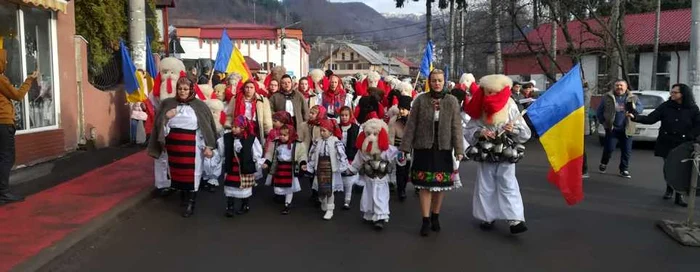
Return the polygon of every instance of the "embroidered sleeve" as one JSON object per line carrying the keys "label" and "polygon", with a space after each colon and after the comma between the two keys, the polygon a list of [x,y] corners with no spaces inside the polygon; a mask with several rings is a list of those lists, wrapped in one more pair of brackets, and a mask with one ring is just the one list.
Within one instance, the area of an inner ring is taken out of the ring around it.
{"label": "embroidered sleeve", "polygon": [[527,142],[531,136],[531,131],[524,119],[520,117],[521,114],[515,105],[510,107],[509,114],[510,120],[514,120],[513,139],[518,142],[523,143]]}
{"label": "embroidered sleeve", "polygon": [[347,156],[345,153],[345,148],[342,142],[337,140],[335,145],[336,151],[336,155],[338,162],[338,171],[343,172],[347,170],[349,166]]}
{"label": "embroidered sleeve", "polygon": [[257,163],[255,164],[259,167],[264,163],[264,159],[262,158],[263,152],[262,147],[260,143],[256,137],[252,146],[253,156],[253,160]]}

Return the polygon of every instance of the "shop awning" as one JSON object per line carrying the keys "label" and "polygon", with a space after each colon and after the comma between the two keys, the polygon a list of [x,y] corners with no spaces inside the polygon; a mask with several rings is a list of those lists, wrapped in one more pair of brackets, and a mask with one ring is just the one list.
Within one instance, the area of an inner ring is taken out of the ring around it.
{"label": "shop awning", "polygon": [[60,11],[64,13],[66,13],[66,8],[68,4],[68,0],[21,0],[22,2],[36,6],[45,8],[50,9],[56,11]]}

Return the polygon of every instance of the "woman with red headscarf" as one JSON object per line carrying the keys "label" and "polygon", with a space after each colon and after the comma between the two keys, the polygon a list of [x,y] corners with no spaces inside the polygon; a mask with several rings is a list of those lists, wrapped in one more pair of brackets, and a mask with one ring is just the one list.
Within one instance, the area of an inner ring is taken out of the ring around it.
{"label": "woman with red headscarf", "polygon": [[279,129],[279,136],[273,142],[273,146],[266,151],[265,158],[265,163],[262,168],[270,168],[270,178],[265,185],[273,185],[275,195],[284,196],[284,208],[281,214],[286,215],[290,213],[291,205],[294,193],[301,191],[300,183],[298,178],[300,171],[306,171],[307,153],[307,148],[303,142],[299,141],[293,125],[287,124]]}
{"label": "woman with red headscarf", "polygon": [[181,190],[185,208],[182,214],[183,217],[189,217],[194,213],[196,195],[198,191],[203,169],[202,165],[204,157],[211,158],[217,145],[216,127],[214,119],[208,107],[203,101],[196,99],[195,84],[184,75],[176,82],[176,97],[166,99],[161,102],[149,143],[148,150],[149,155],[157,159],[166,151],[168,155],[168,162],[172,188]]}
{"label": "woman with red headscarf", "polygon": [[253,122],[255,129],[255,133],[259,141],[263,142],[267,134],[272,128],[271,107],[268,99],[255,91],[258,90],[257,84],[253,81],[249,80],[242,84],[242,88],[228,104],[226,116],[225,128],[230,128],[232,124],[233,118],[240,115],[244,116]]}
{"label": "woman with red headscarf", "polygon": [[340,109],[344,106],[350,106],[350,103],[346,104],[346,94],[343,88],[341,80],[337,75],[331,75],[329,81],[329,85],[327,89],[322,93],[318,95],[318,104],[326,108],[327,112],[328,118],[337,118],[340,113]]}

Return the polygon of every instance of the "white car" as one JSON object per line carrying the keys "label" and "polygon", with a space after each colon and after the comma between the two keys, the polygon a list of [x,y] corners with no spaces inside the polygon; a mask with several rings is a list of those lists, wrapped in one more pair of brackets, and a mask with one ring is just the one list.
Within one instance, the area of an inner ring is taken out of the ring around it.
{"label": "white car", "polygon": [[[661,91],[643,90],[641,91],[633,91],[632,93],[638,96],[639,99],[644,106],[643,115],[647,115],[664,102],[668,100],[670,94],[666,91]],[[655,142],[658,136],[660,126],[660,122],[650,125],[641,124],[637,123],[635,132],[632,138],[636,141]],[[603,145],[605,136],[605,130],[602,124],[599,124],[597,129],[600,143]]]}

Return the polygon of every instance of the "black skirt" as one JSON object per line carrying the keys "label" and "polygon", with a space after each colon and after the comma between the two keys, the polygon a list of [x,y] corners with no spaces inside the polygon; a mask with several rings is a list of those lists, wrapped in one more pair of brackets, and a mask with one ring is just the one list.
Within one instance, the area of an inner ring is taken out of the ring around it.
{"label": "black skirt", "polygon": [[[454,164],[452,154],[452,150],[439,150],[438,146],[437,131],[435,131],[433,144],[430,149],[415,149],[413,152],[413,161],[411,171],[411,179],[414,185],[420,188],[424,188],[428,189],[435,188],[446,188],[454,186],[454,181],[452,178],[452,174],[454,170]],[[437,129],[438,125],[436,123],[435,128]]]}

